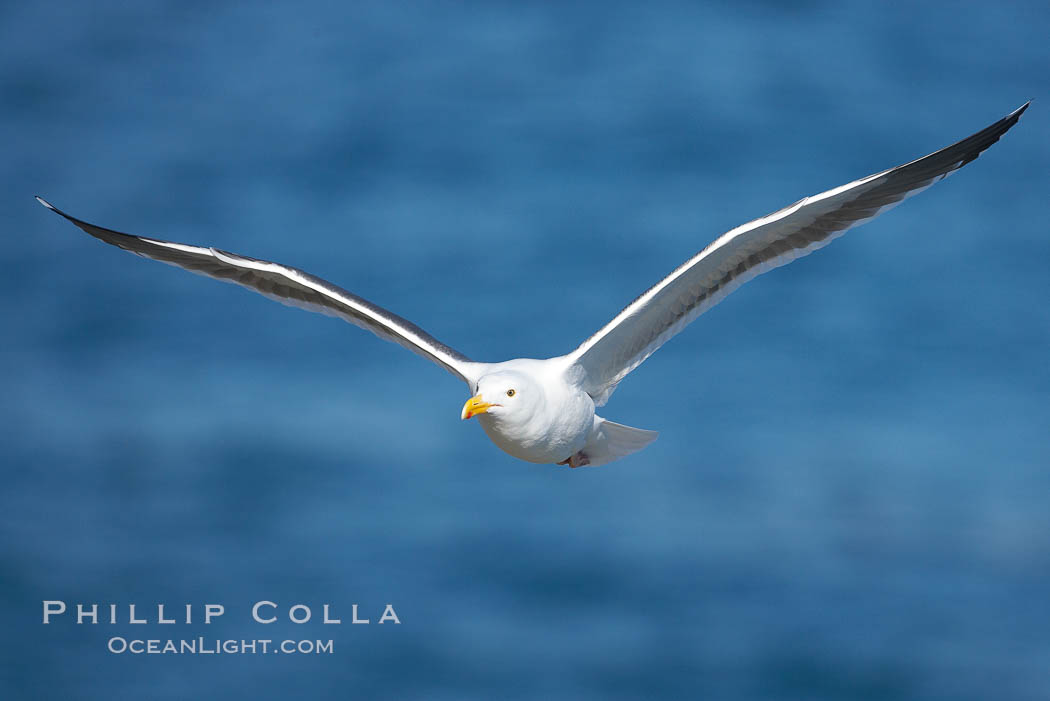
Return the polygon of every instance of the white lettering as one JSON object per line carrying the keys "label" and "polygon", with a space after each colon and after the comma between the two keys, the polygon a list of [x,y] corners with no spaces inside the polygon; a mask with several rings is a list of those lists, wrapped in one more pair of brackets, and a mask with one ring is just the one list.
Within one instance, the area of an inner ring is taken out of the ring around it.
{"label": "white lettering", "polygon": [[84,608],[82,604],[77,604],[77,624],[81,624],[84,618],[91,618],[92,624],[97,624],[97,604],[92,604],[89,612],[85,612]]}
{"label": "white lettering", "polygon": [[341,624],[341,619],[336,619],[330,618],[329,604],[323,604],[323,624]]}
{"label": "white lettering", "polygon": [[265,624],[274,623],[277,619],[276,615],[273,616],[267,619],[262,619],[259,614],[259,609],[264,606],[268,606],[275,609],[277,605],[273,602],[269,601],[260,601],[255,604],[252,609],[252,615],[254,620],[259,623]]}
{"label": "white lettering", "polygon": [[62,601],[43,601],[43,624],[49,624],[49,619],[51,615],[58,615],[63,614],[66,610],[66,604]]}
{"label": "white lettering", "polygon": [[358,605],[353,603],[352,608],[352,624],[366,624],[370,623],[369,619],[358,619]]}
{"label": "white lettering", "polygon": [[218,617],[224,615],[225,610],[223,605],[211,604],[205,604],[205,624],[210,624],[213,617]]}
{"label": "white lettering", "polygon": [[387,604],[379,622],[381,624],[388,621],[392,621],[396,624],[400,624],[400,621],[392,605],[391,604]]}
{"label": "white lettering", "polygon": [[[144,619],[135,619],[135,605],[130,603],[129,608],[129,624],[146,624],[148,620]],[[133,649],[132,652],[136,652]]]}
{"label": "white lettering", "polygon": [[[108,642],[108,648],[111,653],[119,654],[124,652],[127,648],[127,641],[121,637],[113,637]],[[119,642],[119,649],[115,649],[114,645]]]}
{"label": "white lettering", "polygon": [[173,619],[164,619],[164,604],[158,604],[158,617],[157,624],[174,624],[176,621]]}
{"label": "white lettering", "polygon": [[[297,604],[289,609],[289,618],[293,623],[300,624],[304,623],[310,620],[312,613],[309,607],[299,604]],[[296,610],[301,610],[305,612],[305,617],[301,618],[297,618],[295,614]]]}

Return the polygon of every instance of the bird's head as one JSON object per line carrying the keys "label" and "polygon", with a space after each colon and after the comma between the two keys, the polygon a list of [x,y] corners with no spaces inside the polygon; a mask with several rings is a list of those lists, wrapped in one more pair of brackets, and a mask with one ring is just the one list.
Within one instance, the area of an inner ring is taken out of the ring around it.
{"label": "bird's head", "polygon": [[476,394],[464,404],[461,414],[462,420],[485,414],[496,420],[521,420],[530,417],[542,400],[542,390],[536,382],[523,373],[507,370],[483,376],[478,382]]}

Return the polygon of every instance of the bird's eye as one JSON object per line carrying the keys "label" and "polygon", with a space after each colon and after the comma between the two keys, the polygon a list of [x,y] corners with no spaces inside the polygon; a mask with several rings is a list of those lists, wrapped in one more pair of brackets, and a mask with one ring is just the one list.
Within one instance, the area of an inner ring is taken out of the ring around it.
{"label": "bird's eye", "polygon": [[513,397],[516,393],[517,392],[513,389],[508,389],[506,393],[507,397]]}

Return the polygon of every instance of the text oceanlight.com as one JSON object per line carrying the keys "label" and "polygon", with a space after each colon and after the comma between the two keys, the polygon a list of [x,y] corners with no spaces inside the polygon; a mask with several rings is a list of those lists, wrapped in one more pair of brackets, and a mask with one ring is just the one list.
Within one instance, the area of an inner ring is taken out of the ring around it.
{"label": "text oceanlight.com", "polygon": [[168,640],[152,639],[128,639],[117,636],[109,639],[107,646],[109,652],[116,654],[130,653],[135,654],[265,654],[269,653],[282,654],[332,654],[334,650],[333,640],[292,640],[274,641],[269,639],[243,640],[228,639],[224,640],[199,638],[193,639]]}

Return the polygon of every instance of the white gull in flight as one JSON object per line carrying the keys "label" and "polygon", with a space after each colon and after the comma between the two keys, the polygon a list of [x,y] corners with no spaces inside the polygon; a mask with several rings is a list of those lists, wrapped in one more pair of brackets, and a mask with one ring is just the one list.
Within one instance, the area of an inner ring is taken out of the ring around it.
{"label": "white gull in flight", "polygon": [[974,135],[927,156],[803,199],[790,206],[726,232],[624,308],[611,321],[567,355],[546,359],[515,359],[498,363],[475,362],[439,341],[414,324],[354,294],[296,268],[219,250],[130,235],[90,224],[64,213],[39,197],[39,202],[95,238],[133,253],[253,290],[285,304],[336,316],[394,342],[438,364],[467,384],[471,397],[460,411],[463,420],[476,416],[491,440],[508,454],[529,462],[566,464],[572,467],[604,464],[640,450],[656,439],[658,433],[620,425],[596,415],[594,408],[605,404],[621,380],[688,324],[749,279],[817,250],[848,230],[871,219],[971,162],[1009,130],[1028,107],[1028,103]]}

